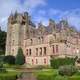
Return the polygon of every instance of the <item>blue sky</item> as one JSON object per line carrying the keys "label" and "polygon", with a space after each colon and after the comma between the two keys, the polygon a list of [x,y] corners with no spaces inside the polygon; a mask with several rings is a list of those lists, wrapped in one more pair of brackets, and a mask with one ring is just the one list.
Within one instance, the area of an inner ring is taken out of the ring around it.
{"label": "blue sky", "polygon": [[17,11],[22,13],[23,12],[28,11],[32,18],[33,22],[37,23],[41,22],[45,25],[48,25],[48,22],[49,18],[50,18],[56,21],[57,22],[58,22],[62,19],[67,19],[70,25],[74,25],[79,31],[80,29],[79,30],[80,24],[80,0],[0,0],[0,23],[1,27],[3,30],[7,30],[7,19],[11,12],[12,12],[14,13],[17,9]]}

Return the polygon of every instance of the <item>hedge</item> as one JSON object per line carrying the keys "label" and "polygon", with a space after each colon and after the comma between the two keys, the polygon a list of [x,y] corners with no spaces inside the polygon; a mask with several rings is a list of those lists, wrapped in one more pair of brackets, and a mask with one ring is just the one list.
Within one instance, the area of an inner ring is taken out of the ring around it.
{"label": "hedge", "polygon": [[68,58],[61,58],[51,59],[50,64],[51,62],[51,67],[55,69],[57,69],[61,66],[66,65],[74,65],[75,63],[75,59],[74,58],[70,58],[66,57]]}
{"label": "hedge", "polygon": [[14,73],[10,72],[5,72],[7,73],[0,73],[0,80],[16,80],[17,78],[17,74],[13,72]]}

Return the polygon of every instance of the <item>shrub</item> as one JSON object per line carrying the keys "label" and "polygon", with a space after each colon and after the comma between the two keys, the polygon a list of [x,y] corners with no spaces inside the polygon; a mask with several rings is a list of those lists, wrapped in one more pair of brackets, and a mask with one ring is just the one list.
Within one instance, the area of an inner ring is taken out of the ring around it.
{"label": "shrub", "polygon": [[75,63],[75,59],[74,58],[70,58],[66,57],[67,58],[61,58],[51,59],[50,63],[52,68],[57,69],[61,66],[66,65],[74,65]]}
{"label": "shrub", "polygon": [[18,65],[23,65],[25,63],[25,59],[22,48],[19,48],[18,51],[17,56],[16,54],[15,64]]}
{"label": "shrub", "polygon": [[15,64],[15,57],[10,55],[6,55],[8,56],[5,56],[3,61],[5,62],[3,63],[14,64]]}
{"label": "shrub", "polygon": [[74,66],[70,65],[66,65],[68,66],[61,66],[59,69],[59,74],[62,76],[71,76],[77,72],[77,70]]}
{"label": "shrub", "polygon": [[77,61],[77,63],[80,63],[80,58],[78,58]]}
{"label": "shrub", "polygon": [[6,70],[3,66],[3,63],[1,61],[0,66],[0,73],[6,72]]}

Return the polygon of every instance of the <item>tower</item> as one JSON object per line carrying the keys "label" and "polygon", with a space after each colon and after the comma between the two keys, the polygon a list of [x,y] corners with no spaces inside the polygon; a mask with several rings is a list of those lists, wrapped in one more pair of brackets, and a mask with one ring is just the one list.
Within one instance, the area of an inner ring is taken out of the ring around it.
{"label": "tower", "polygon": [[27,37],[28,31],[28,24],[29,20],[28,13],[26,12],[22,14],[18,13],[17,14],[17,10],[14,15],[12,13],[9,17],[8,20],[7,29],[7,33],[6,46],[6,55],[11,55],[16,56],[19,46],[20,47],[23,49],[24,45],[24,39],[28,38]]}

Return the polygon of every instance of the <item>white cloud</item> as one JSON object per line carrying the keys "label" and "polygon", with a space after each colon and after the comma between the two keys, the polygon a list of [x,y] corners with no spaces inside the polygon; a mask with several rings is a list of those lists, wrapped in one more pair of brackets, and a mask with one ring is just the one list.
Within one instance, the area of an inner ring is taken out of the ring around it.
{"label": "white cloud", "polygon": [[[54,9],[50,8],[52,9],[44,10],[40,10],[38,14],[37,13],[38,17],[37,15],[38,18],[37,21],[40,20],[38,21],[42,20],[43,22],[47,22],[49,21],[46,21],[50,18],[55,19],[55,17],[58,18],[58,21],[62,19],[67,19],[70,25],[75,26],[79,31],[80,29],[80,9],[76,9],[61,11],[63,10]],[[43,21],[44,19],[45,21]],[[47,24],[49,23],[45,23]],[[46,16],[45,17],[45,15],[46,15]],[[40,17],[41,17],[41,18],[40,19]],[[46,20],[46,19],[47,19],[47,20]]]}
{"label": "white cloud", "polygon": [[27,6],[27,8],[37,8],[35,7],[42,5],[40,6],[44,5],[42,6],[46,5],[46,0],[25,0],[24,5],[25,6]]}
{"label": "white cloud", "polygon": [[72,9],[74,10],[66,11],[62,14],[61,14],[60,18],[67,19],[70,25],[75,26],[79,31],[80,29],[80,9]]}
{"label": "white cloud", "polygon": [[62,14],[62,11],[60,10],[51,8],[49,11],[49,15],[57,15]]}
{"label": "white cloud", "polygon": [[34,22],[37,24],[41,22],[43,25],[47,26],[48,24],[48,18],[41,16],[38,16],[34,17]]}
{"label": "white cloud", "polygon": [[24,0],[24,2],[22,3],[20,3],[20,0],[0,0],[0,25],[1,25],[3,30],[5,30],[7,25],[7,19],[11,12],[11,11],[14,12],[17,10],[19,11],[17,12],[23,12],[28,10],[28,11],[32,16],[34,21],[38,23],[38,22],[42,21],[40,22],[44,22],[42,23],[46,25],[48,24],[48,20],[49,18],[56,19],[56,16],[60,21],[60,19],[64,19],[63,18],[68,20],[70,24],[76,26],[78,30],[79,29],[80,30],[79,28],[80,24],[80,9],[76,9],[65,11],[57,9],[52,8],[46,9],[39,9],[41,8],[37,9],[37,8],[42,6],[43,7],[47,5],[47,1],[46,3],[47,0]]}
{"label": "white cloud", "polygon": [[23,12],[28,10],[29,8],[30,12],[30,13],[37,7],[40,5],[44,5],[42,6],[46,5],[46,0],[24,0],[24,1],[23,5],[21,2],[20,4],[20,0],[0,0],[0,25],[1,25],[3,30],[5,30],[7,24],[5,23],[7,23],[6,19],[7,19],[11,12],[12,10],[13,14],[17,9],[19,13],[20,12]]}

